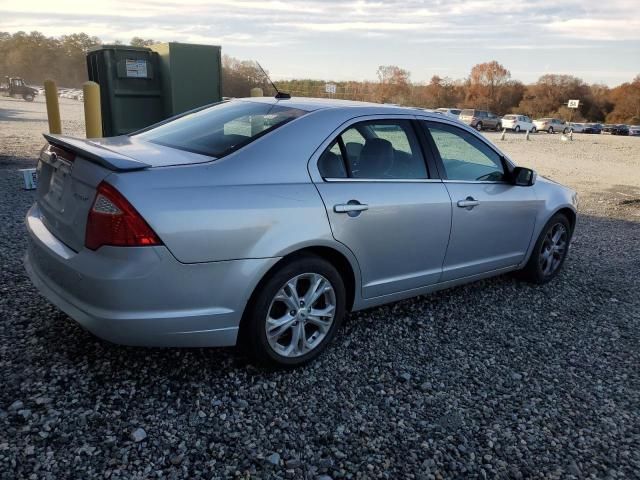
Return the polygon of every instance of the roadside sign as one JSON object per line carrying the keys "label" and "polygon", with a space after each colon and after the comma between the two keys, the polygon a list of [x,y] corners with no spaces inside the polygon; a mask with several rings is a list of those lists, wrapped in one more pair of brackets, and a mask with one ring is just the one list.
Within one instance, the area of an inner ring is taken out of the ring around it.
{"label": "roadside sign", "polygon": [[568,103],[568,108],[577,109],[579,106],[579,100],[575,99],[573,100],[569,100]]}
{"label": "roadside sign", "polygon": [[337,88],[336,84],[328,83],[326,84],[325,85],[325,92],[329,94],[336,94]]}

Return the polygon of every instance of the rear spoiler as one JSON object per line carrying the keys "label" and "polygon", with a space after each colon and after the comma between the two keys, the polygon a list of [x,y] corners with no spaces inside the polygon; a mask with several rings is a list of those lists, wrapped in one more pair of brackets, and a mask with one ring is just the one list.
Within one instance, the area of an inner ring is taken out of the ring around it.
{"label": "rear spoiler", "polygon": [[150,165],[132,158],[110,150],[88,140],[80,139],[58,135],[46,134],[42,134],[49,143],[72,151],[78,155],[113,171],[125,171],[138,170],[150,167]]}

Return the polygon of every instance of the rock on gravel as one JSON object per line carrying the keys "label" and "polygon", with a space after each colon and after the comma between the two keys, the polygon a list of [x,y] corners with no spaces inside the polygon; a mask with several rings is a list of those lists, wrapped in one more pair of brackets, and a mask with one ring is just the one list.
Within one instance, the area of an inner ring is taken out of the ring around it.
{"label": "rock on gravel", "polygon": [[133,431],[132,431],[130,436],[132,441],[133,441],[137,443],[142,441],[146,439],[147,435],[144,429],[140,428],[138,428]]}
{"label": "rock on gravel", "polygon": [[[22,191],[16,169],[34,164],[44,126],[42,104],[0,99],[0,463],[0,479],[291,478],[295,479],[442,478],[595,478],[638,479],[640,459],[640,201],[640,139],[574,135],[574,142],[561,143],[554,135],[534,134],[529,142],[509,134],[501,146],[516,159],[579,189],[582,213],[566,267],[550,284],[535,286],[504,276],[350,315],[332,345],[319,360],[299,370],[267,371],[254,368],[233,349],[148,349],[117,346],[95,338],[38,295],[24,273],[21,259],[26,246],[23,219],[34,193]],[[129,435],[140,427],[150,434],[139,443]],[[620,166],[625,175],[609,173]],[[603,176],[594,175],[596,163]]]}

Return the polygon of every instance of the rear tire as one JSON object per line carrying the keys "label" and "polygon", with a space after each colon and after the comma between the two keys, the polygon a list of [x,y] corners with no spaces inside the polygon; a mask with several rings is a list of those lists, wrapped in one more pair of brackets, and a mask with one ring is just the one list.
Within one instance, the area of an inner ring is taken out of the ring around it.
{"label": "rear tire", "polygon": [[567,217],[563,213],[558,213],[549,220],[543,229],[535,244],[530,258],[525,267],[521,270],[520,275],[524,280],[538,284],[543,284],[548,282],[554,278],[560,271],[567,256],[572,233],[570,223]]}
{"label": "rear tire", "polygon": [[477,132],[478,131],[482,131],[483,127],[483,126],[482,122],[478,122],[476,125]]}
{"label": "rear tire", "polygon": [[[302,365],[317,358],[326,348],[339,328],[345,314],[346,294],[344,283],[339,273],[331,263],[315,255],[303,255],[290,259],[268,274],[258,286],[245,311],[240,332],[240,341],[247,354],[260,364],[266,366],[294,367]],[[314,301],[314,291],[323,293]],[[311,287],[318,284],[318,291]],[[313,312],[323,313],[318,315]]]}
{"label": "rear tire", "polygon": [[547,133],[552,134],[554,133],[554,131],[553,127],[549,127],[547,131]]}
{"label": "rear tire", "polygon": [[536,133],[537,131],[536,127],[534,127],[536,126],[532,127],[531,132],[532,133]]}
{"label": "rear tire", "polygon": [[34,99],[34,98],[33,94],[25,94],[24,96],[23,94],[23,99],[28,102],[32,102]]}

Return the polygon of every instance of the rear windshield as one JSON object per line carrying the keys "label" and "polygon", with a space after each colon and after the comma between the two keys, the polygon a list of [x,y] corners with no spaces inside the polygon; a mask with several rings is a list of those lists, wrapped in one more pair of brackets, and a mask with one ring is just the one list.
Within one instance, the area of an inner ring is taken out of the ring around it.
{"label": "rear windshield", "polygon": [[138,138],[162,145],[219,158],[237,150],[263,135],[303,115],[308,112],[283,105],[244,101],[228,101],[185,115],[135,135]]}

